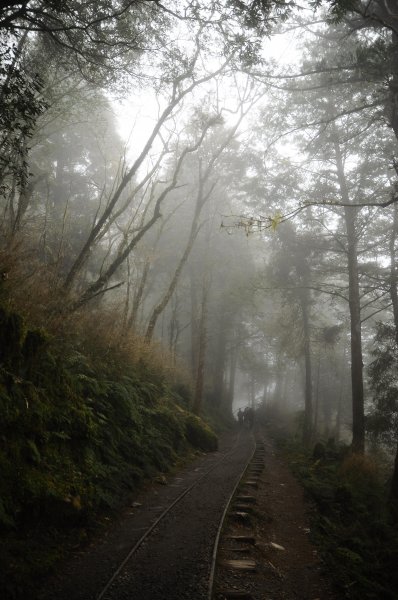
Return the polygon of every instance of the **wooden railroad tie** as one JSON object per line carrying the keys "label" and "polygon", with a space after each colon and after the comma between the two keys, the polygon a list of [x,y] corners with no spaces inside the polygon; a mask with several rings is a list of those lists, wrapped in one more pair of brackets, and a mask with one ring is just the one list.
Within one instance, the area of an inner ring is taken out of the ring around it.
{"label": "wooden railroad tie", "polygon": [[236,500],[239,502],[255,504],[257,501],[255,497],[250,495],[241,494],[236,497]]}
{"label": "wooden railroad tie", "polygon": [[250,520],[250,515],[246,512],[239,511],[235,511],[230,513],[231,518],[238,521],[244,521],[246,522]]}
{"label": "wooden railroad tie", "polygon": [[254,560],[246,559],[225,559],[220,562],[223,567],[228,568],[235,570],[249,571],[252,572],[256,570],[256,564]]}

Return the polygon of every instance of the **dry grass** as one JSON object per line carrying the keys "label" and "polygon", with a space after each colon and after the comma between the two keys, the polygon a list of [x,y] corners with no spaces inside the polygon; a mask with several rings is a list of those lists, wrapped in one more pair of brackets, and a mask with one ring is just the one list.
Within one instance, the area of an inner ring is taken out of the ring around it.
{"label": "dry grass", "polygon": [[355,487],[361,487],[378,484],[380,479],[380,471],[379,466],[375,459],[372,456],[353,453],[347,456],[343,461],[339,470],[339,473],[342,479],[348,482]]}
{"label": "dry grass", "polygon": [[31,254],[15,246],[12,252],[0,252],[0,271],[6,273],[5,279],[0,280],[0,291],[1,299],[8,309],[17,312],[22,315],[31,328],[44,328],[55,340],[60,349],[74,348],[86,356],[96,364],[101,364],[115,372],[123,373],[131,366],[144,370],[160,379],[173,383],[178,381],[190,386],[189,376],[186,369],[166,349],[156,342],[149,343],[140,335],[133,331],[126,331],[122,323],[122,314],[123,302],[102,304],[94,301],[74,312],[69,311],[60,280],[54,269],[33,259]]}

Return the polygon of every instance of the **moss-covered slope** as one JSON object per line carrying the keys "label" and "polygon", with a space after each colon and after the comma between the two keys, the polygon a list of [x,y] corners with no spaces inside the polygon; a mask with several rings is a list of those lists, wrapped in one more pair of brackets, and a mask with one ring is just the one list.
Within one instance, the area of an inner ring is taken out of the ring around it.
{"label": "moss-covered slope", "polygon": [[[148,370],[134,365],[119,365],[116,371],[103,361],[99,364],[70,347],[66,350],[53,342],[44,331],[28,329],[19,316],[0,308],[0,526],[2,536],[0,551],[0,589],[8,591],[9,596],[18,595],[34,576],[46,571],[58,551],[52,542],[58,533],[83,524],[102,511],[117,506],[123,497],[144,478],[169,468],[178,456],[194,446],[203,450],[214,450],[217,444],[216,437],[204,422],[184,409],[182,400],[172,385],[160,377],[151,376]],[[50,539],[55,549],[50,559],[43,548]],[[32,550],[33,540],[41,557]]]}

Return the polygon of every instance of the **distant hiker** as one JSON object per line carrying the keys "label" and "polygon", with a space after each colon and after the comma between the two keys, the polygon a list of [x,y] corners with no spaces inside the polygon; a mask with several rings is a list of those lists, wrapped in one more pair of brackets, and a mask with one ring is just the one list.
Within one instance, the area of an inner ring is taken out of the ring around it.
{"label": "distant hiker", "polygon": [[238,419],[239,427],[242,428],[244,420],[244,414],[241,408],[239,408],[237,415]]}

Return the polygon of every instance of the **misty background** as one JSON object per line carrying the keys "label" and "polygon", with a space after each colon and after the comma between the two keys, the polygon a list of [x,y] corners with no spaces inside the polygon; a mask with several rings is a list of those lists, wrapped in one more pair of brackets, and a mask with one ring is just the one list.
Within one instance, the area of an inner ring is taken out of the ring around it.
{"label": "misty background", "polygon": [[4,284],[12,289],[12,303],[38,327],[44,326],[60,339],[77,330],[103,334],[112,345],[138,355],[151,345],[192,394],[189,407],[198,415],[206,408],[227,415],[249,404],[267,411],[291,412],[301,422],[304,438],[331,437],[352,443],[361,452],[367,438],[393,447],[396,442],[396,353],[398,310],[396,285],[397,81],[396,17],[392,3],[359,3],[347,14],[343,4],[295,7],[289,4],[170,2],[132,2],[116,15],[105,2],[94,6],[69,3],[58,13],[44,2],[42,11],[29,3],[7,3],[2,21],[1,91],[1,260]]}

